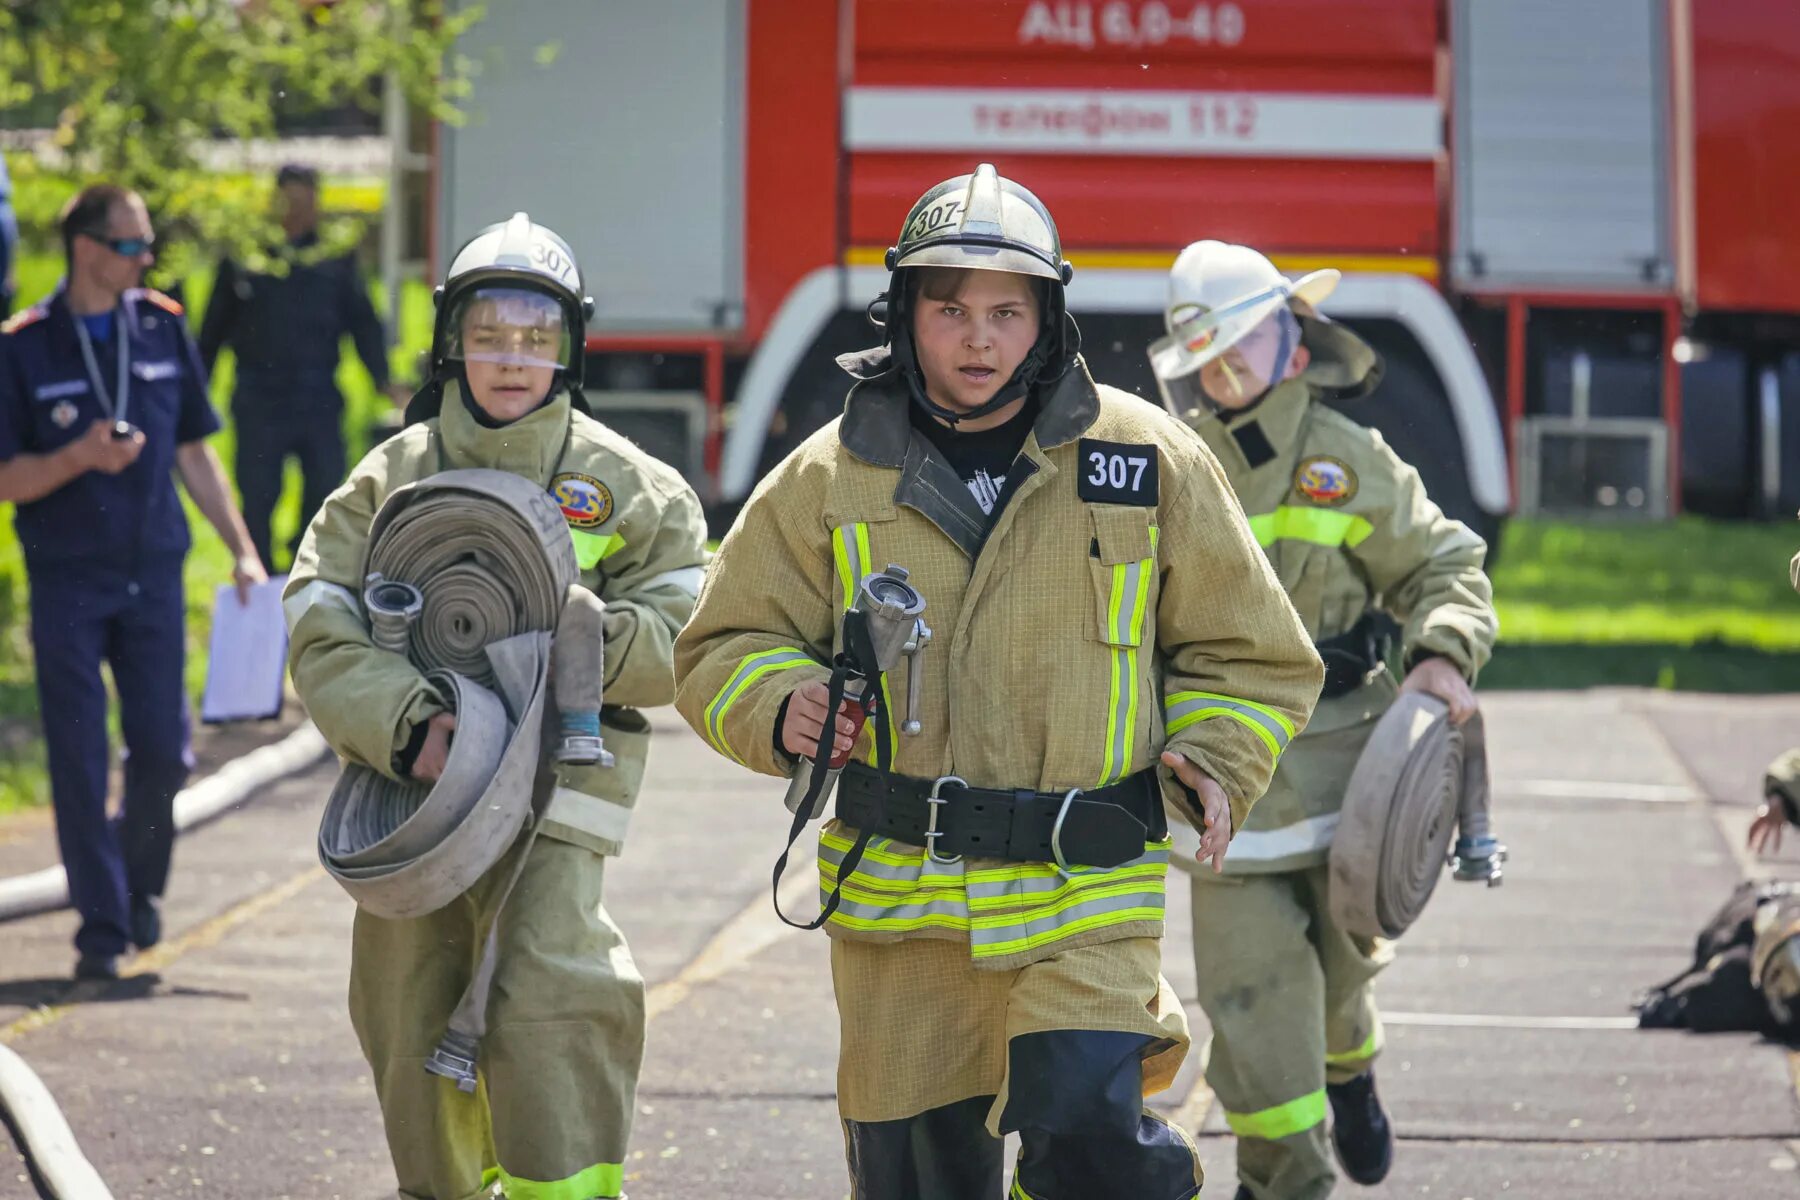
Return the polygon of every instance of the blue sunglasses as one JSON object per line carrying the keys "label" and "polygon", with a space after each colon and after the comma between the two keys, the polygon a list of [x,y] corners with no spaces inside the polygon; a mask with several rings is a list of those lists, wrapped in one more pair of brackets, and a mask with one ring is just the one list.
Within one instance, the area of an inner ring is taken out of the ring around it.
{"label": "blue sunglasses", "polygon": [[106,246],[115,253],[127,257],[136,257],[154,248],[154,238],[109,238],[97,233],[84,233],[84,235]]}

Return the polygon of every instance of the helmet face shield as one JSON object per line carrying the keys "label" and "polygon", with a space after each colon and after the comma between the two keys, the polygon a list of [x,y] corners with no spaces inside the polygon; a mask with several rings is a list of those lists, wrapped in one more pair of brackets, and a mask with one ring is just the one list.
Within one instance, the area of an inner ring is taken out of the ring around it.
{"label": "helmet face shield", "polygon": [[479,286],[457,296],[447,317],[445,357],[454,361],[568,370],[578,341],[570,327],[564,304],[547,294],[529,288],[497,286]]}
{"label": "helmet face shield", "polygon": [[[1208,402],[1236,409],[1263,395],[1284,376],[1301,335],[1297,320],[1277,296],[1272,309],[1266,296],[1252,297],[1215,322],[1220,313],[1207,313],[1178,324],[1176,334],[1158,340],[1149,347],[1149,357],[1166,407],[1177,416],[1209,407]],[[1255,323],[1244,320],[1249,313],[1259,314]]]}
{"label": "helmet face shield", "polygon": [[1290,287],[1284,282],[1213,309],[1191,303],[1177,303],[1165,314],[1169,335],[1152,344],[1150,351],[1152,364],[1159,377],[1176,378],[1198,370],[1207,363],[1223,355],[1267,321],[1270,316],[1286,304],[1290,294]]}

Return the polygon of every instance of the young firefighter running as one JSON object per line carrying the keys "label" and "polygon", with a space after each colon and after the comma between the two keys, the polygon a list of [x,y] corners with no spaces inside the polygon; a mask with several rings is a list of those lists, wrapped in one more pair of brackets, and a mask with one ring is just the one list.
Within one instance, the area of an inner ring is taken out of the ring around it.
{"label": "young firefighter running", "polygon": [[1172,271],[1168,337],[1151,346],[1151,359],[1169,410],[1194,424],[1229,476],[1260,542],[1327,666],[1323,695],[1307,731],[1287,751],[1271,786],[1233,842],[1222,877],[1200,872],[1192,891],[1199,998],[1214,1031],[1207,1077],[1238,1140],[1239,1200],[1318,1200],[1335,1184],[1323,1128],[1328,1098],[1333,1115],[1332,1139],[1345,1172],[1364,1185],[1381,1181],[1392,1163],[1393,1135],[1374,1088],[1373,1063],[1383,1043],[1371,982],[1393,953],[1388,942],[1356,939],[1334,925],[1326,900],[1327,859],[1348,779],[1378,719],[1397,694],[1374,623],[1384,610],[1402,623],[1403,690],[1441,697],[1459,725],[1477,710],[1471,683],[1497,635],[1482,540],[1431,503],[1417,474],[1378,435],[1325,405],[1324,397],[1364,395],[1380,378],[1380,360],[1359,337],[1315,312],[1340,277],[1336,270],[1318,271],[1290,284],[1262,254],[1245,247],[1204,240],[1183,250]]}
{"label": "young firefighter running", "polygon": [[[1188,1137],[1143,1109],[1142,1096],[1166,1087],[1189,1046],[1185,1016],[1159,971],[1168,844],[1164,795],[1203,832],[1201,854],[1217,861],[1316,697],[1322,669],[1209,452],[1162,412],[1090,378],[1063,297],[1070,274],[1050,214],[1030,192],[985,165],[929,189],[908,214],[889,262],[887,346],[841,360],[855,378],[842,417],[809,439],[760,484],[715,559],[694,618],[677,642],[678,707],[719,751],[765,774],[788,775],[825,743],[840,756],[862,747],[838,783],[835,814],[820,836],[821,894],[843,887],[828,927],[842,1034],[838,1097],[856,1200],[995,1200],[1003,1190],[1002,1134],[1023,1134],[1013,1196],[1041,1200],[1176,1200],[1197,1195],[1202,1173]],[[906,568],[937,636],[907,672],[918,675],[917,733],[900,735],[827,710],[838,626],[864,578],[889,563]],[[893,745],[892,774],[867,766]],[[1159,758],[1193,794],[1157,771]]]}
{"label": "young firefighter running", "polygon": [[[648,751],[648,726],[636,709],[673,699],[672,640],[692,608],[702,572],[705,529],[697,499],[678,474],[590,417],[581,391],[582,335],[590,304],[570,250],[560,237],[519,214],[482,232],[457,254],[441,291],[430,381],[408,407],[406,430],[369,453],[325,505],[304,536],[286,592],[293,678],[313,720],[340,755],[394,778],[433,782],[447,770],[457,718],[409,657],[378,648],[363,615],[363,569],[373,518],[394,491],[445,470],[477,467],[509,472],[552,494],[567,520],[581,586],[604,598],[604,738],[615,759],[610,768],[552,766],[548,739],[532,785],[538,826],[447,907],[413,919],[382,919],[359,907],[354,930],[350,1002],[353,1024],[373,1072],[402,1198],[474,1200],[498,1181],[508,1200],[579,1200],[622,1196],[622,1172],[644,1036],[643,983],[601,898],[606,856],[619,853]],[[495,970],[479,1054],[482,1089],[466,1091],[425,1068],[483,952],[492,926]],[[521,852],[528,854],[509,896],[505,885]]]}

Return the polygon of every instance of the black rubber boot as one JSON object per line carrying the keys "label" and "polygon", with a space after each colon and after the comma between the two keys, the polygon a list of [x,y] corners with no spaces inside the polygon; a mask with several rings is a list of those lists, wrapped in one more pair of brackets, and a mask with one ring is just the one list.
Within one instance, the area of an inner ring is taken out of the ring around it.
{"label": "black rubber boot", "polygon": [[1394,1154],[1394,1137],[1391,1124],[1377,1094],[1372,1069],[1344,1083],[1326,1086],[1333,1115],[1332,1140],[1340,1166],[1352,1181],[1367,1186],[1381,1182],[1389,1174]]}
{"label": "black rubber boot", "polygon": [[73,974],[76,981],[115,981],[120,978],[117,957],[110,955],[84,954],[79,957]]}
{"label": "black rubber boot", "polygon": [[132,895],[130,905],[131,942],[141,950],[153,947],[161,940],[162,927],[159,903],[155,897],[144,895]]}

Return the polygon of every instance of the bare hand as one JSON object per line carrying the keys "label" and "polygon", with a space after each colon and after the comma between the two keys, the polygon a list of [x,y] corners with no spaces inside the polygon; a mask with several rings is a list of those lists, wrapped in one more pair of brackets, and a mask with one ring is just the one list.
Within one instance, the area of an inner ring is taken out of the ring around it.
{"label": "bare hand", "polygon": [[[816,753],[826,717],[829,687],[825,681],[813,681],[798,688],[789,699],[781,735],[782,748],[797,758],[809,758]],[[858,725],[848,714],[847,702],[841,702],[837,714],[836,733],[830,757],[836,758],[849,752],[853,747]]]}
{"label": "bare hand", "polygon": [[253,550],[239,556],[234,564],[233,579],[240,605],[248,605],[252,587],[267,582],[268,576],[257,554]]}
{"label": "bare hand", "polygon": [[1197,795],[1202,806],[1205,828],[1201,830],[1200,848],[1196,856],[1197,861],[1204,863],[1210,859],[1216,874],[1222,871],[1232,832],[1229,801],[1222,787],[1183,755],[1175,751],[1165,751],[1161,756],[1162,763],[1171,769],[1181,782]]}
{"label": "bare hand", "polygon": [[432,717],[429,722],[426,739],[415,760],[412,769],[412,776],[420,782],[433,783],[440,778],[445,768],[456,720],[454,714],[446,712]]}
{"label": "bare hand", "polygon": [[1783,829],[1787,822],[1785,811],[1778,799],[1764,799],[1748,831],[1747,844],[1751,852],[1759,855],[1779,851]]}
{"label": "bare hand", "polygon": [[1441,699],[1448,707],[1448,716],[1453,725],[1461,726],[1478,711],[1478,703],[1471,687],[1460,671],[1446,659],[1433,657],[1421,661],[1409,672],[1400,686],[1400,692],[1420,692]]}
{"label": "bare hand", "polygon": [[112,421],[97,420],[91,423],[87,431],[74,444],[79,460],[86,468],[111,475],[120,473],[136,461],[144,445],[144,437],[141,431],[135,431],[127,438],[114,438]]}

